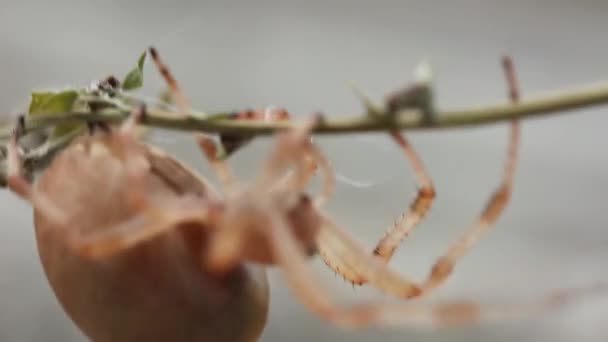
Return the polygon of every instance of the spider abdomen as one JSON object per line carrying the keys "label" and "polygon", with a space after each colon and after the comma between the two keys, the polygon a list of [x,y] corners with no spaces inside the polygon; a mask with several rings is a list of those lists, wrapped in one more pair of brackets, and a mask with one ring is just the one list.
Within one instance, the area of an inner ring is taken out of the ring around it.
{"label": "spider abdomen", "polygon": [[[205,271],[200,258],[204,251],[205,227],[195,223],[172,227],[162,234],[112,255],[91,259],[69,244],[68,233],[85,238],[94,234],[102,233],[141,214],[136,207],[130,206],[128,199],[132,186],[123,167],[132,159],[120,160],[122,146],[112,140],[112,134],[98,136],[84,137],[59,154],[35,184],[35,190],[43,195],[68,217],[69,226],[59,226],[38,210],[34,209],[34,221],[40,259],[52,290],[66,313],[88,338],[95,342],[120,342],[143,341],[157,342],[255,341],[264,329],[268,310],[268,286],[265,272],[261,267],[239,263],[236,268],[220,277]],[[215,196],[213,189],[195,174],[173,158],[138,142],[133,148],[146,168],[143,180],[143,195],[151,204],[160,206],[187,195],[203,198]]]}

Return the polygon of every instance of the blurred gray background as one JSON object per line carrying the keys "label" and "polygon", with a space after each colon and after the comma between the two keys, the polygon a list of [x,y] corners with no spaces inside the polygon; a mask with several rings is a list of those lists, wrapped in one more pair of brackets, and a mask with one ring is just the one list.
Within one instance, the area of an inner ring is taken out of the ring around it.
{"label": "blurred gray background", "polygon": [[[347,87],[349,81],[357,84],[376,98],[410,81],[413,68],[421,58],[429,57],[436,70],[438,107],[445,108],[507,101],[499,58],[505,52],[514,56],[524,96],[608,79],[608,50],[605,43],[608,2],[598,0],[480,1],[227,1],[212,3],[205,1],[13,1],[0,1],[0,108],[5,114],[22,110],[32,88],[80,86],[111,73],[124,74],[147,45],[157,46],[197,108],[208,111],[280,104],[299,116],[319,109],[336,116],[359,113],[360,106]],[[606,211],[607,167],[606,106],[524,122],[520,161],[512,202],[494,230],[459,264],[450,280],[427,300],[470,298],[486,299],[531,297],[556,288],[586,285],[607,277],[608,240]],[[473,221],[500,178],[508,133],[507,123],[476,128],[408,134],[434,178],[439,195],[429,215],[397,254],[392,265],[420,280],[435,259]],[[375,328],[363,331],[345,331],[316,318],[296,300],[276,270],[271,270],[271,313],[262,341],[573,341],[605,341],[608,336],[608,300],[597,297],[548,316],[514,324],[495,324],[431,331],[412,328]],[[359,136],[325,137],[318,139],[343,178],[329,207],[336,219],[370,249],[416,192],[413,174],[389,138],[379,133]],[[85,341],[58,306],[46,283],[36,253],[29,206],[3,190],[0,195],[4,226],[0,233],[0,341]],[[389,301],[373,290],[352,288],[317,262],[313,263],[326,287],[346,303],[368,300]],[[174,133],[156,134],[154,140],[203,172],[210,173],[191,141]],[[262,139],[236,155],[231,164],[245,178],[267,153],[269,139]],[[147,64],[144,94],[154,96],[164,85],[152,67]]]}

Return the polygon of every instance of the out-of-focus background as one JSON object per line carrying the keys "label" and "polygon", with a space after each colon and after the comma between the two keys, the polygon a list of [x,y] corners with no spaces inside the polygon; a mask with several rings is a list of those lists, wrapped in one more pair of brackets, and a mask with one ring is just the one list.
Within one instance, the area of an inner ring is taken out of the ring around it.
{"label": "out-of-focus background", "polygon": [[[499,57],[506,52],[514,56],[524,96],[608,79],[608,49],[604,43],[608,2],[595,0],[483,1],[236,1],[102,1],[92,2],[61,0],[47,1],[0,1],[0,111],[5,113],[21,111],[32,88],[80,86],[110,73],[125,74],[148,44],[157,46],[197,108],[210,111],[280,104],[299,116],[319,109],[336,116],[360,112],[360,106],[346,85],[354,81],[375,98],[410,81],[415,64],[428,57],[435,67],[438,107],[443,108],[507,101]],[[474,298],[484,301],[502,298],[533,297],[555,288],[586,285],[608,277],[608,219],[605,214],[608,183],[607,106],[524,122],[520,161],[512,202],[495,228],[457,267],[453,277],[428,300]],[[397,254],[392,265],[420,280],[435,259],[473,221],[500,178],[508,133],[507,123],[476,128],[408,134],[436,182],[438,197],[426,219]],[[344,331],[314,317],[297,301],[275,269],[271,275],[271,313],[262,341],[542,341],[605,341],[608,336],[608,301],[603,298],[588,299],[561,312],[515,324],[497,324],[431,331],[408,328],[375,328],[363,331]],[[416,192],[413,174],[391,141],[383,134],[317,138],[343,178],[329,207],[337,219],[370,249]],[[4,190],[0,194],[3,223],[0,232],[0,342],[85,341],[64,314],[50,292],[38,262],[29,207]],[[388,299],[369,289],[353,289],[315,261],[323,285],[346,303]],[[160,133],[153,140],[203,172],[209,171],[190,139],[174,134]],[[231,162],[239,175],[247,178],[267,152],[269,139],[262,139],[236,155]],[[162,89],[163,83],[150,64],[146,66],[145,93],[152,96]]]}

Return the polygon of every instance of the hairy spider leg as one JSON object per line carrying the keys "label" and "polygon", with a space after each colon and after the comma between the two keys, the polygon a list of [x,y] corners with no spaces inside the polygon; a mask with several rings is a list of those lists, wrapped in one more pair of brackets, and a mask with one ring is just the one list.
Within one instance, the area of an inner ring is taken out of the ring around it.
{"label": "hairy spider leg", "polygon": [[[369,283],[380,290],[395,296],[405,298],[418,297],[424,295],[443,283],[452,272],[455,264],[460,259],[472,248],[497,220],[507,204],[510,196],[517,157],[517,149],[519,138],[519,130],[518,123],[514,122],[511,127],[511,132],[504,174],[500,185],[490,198],[478,219],[456,242],[451,245],[447,252],[436,261],[423,283],[417,284],[409,280],[389,279],[383,279],[374,274],[370,274],[373,270],[362,271],[358,266],[359,258],[354,259],[341,249],[338,239],[325,239],[320,236],[318,240],[319,248],[319,254],[328,266],[347,280],[357,284]],[[518,101],[518,93],[512,63],[508,62],[503,64],[508,82],[512,101]],[[393,138],[403,149],[406,143],[400,136],[393,133]]]}
{"label": "hairy spider leg", "polygon": [[[320,119],[318,116],[313,116],[285,132],[281,132],[276,135],[274,147],[253,184],[245,189],[242,193],[251,194],[258,197],[271,196],[279,191],[290,193],[301,193],[288,187],[280,188],[272,188],[283,170],[293,164],[297,165],[294,171],[295,178],[307,173],[305,164],[300,156],[304,153],[312,151],[322,156],[321,152],[312,148],[308,136],[309,132]],[[243,257],[241,251],[247,237],[242,227],[248,226],[250,222],[264,220],[265,214],[260,215],[257,209],[250,209],[246,206],[238,208],[236,214],[225,215],[222,220],[221,226],[214,230],[210,237],[209,250],[203,258],[207,264],[209,269],[219,272],[226,272],[240,262]],[[324,177],[324,187],[331,188],[334,180],[332,171],[327,164],[322,162],[319,166]],[[210,149],[204,147],[202,151],[208,154]],[[257,208],[259,204],[253,205]],[[318,160],[325,160],[324,157]]]}
{"label": "hairy spider leg", "polygon": [[[238,183],[227,165],[226,161],[217,157],[218,151],[217,145],[209,135],[199,133],[195,135],[198,145],[202,149],[210,164],[222,184],[229,193],[237,187]],[[158,52],[154,47],[150,47],[149,52],[159,72],[166,82],[173,96],[176,100],[176,104],[181,113],[187,113],[189,106],[189,102],[176,79],[172,74],[167,64],[163,61]],[[303,189],[307,182],[314,174],[317,169],[316,163],[329,164],[326,159],[315,160],[319,155],[316,151],[316,147],[310,147],[310,155],[302,155],[307,164],[307,174],[300,173],[298,178],[291,174],[286,175],[283,181],[287,183],[294,189]],[[269,121],[289,120],[289,114],[285,109],[274,106],[270,106],[261,111],[248,110],[235,113],[233,117],[237,119],[249,120],[253,119]],[[228,143],[233,142],[235,146],[226,146],[235,149],[242,145],[241,137],[229,135],[221,135],[223,145],[226,139]],[[321,204],[330,196],[333,188],[326,185],[322,190],[322,193],[316,201]]]}
{"label": "hairy spider leg", "polygon": [[[531,299],[515,298],[489,302],[478,302],[474,300],[456,299],[431,303],[361,303],[349,306],[342,305],[336,302],[307,263],[308,257],[288,229],[283,218],[270,211],[268,215],[274,215],[271,227],[268,232],[279,265],[286,280],[300,301],[313,313],[336,324],[354,328],[359,328],[371,325],[411,325],[415,327],[439,327],[468,324],[480,322],[496,322],[523,319],[552,312],[589,296],[604,295],[608,292],[608,283],[599,283],[579,288],[553,290]],[[385,263],[371,255],[345,232],[333,224],[327,217],[318,238],[329,239],[339,242],[340,253],[344,254],[371,278],[375,277],[374,282],[386,281],[395,283],[400,281],[405,283],[404,279],[390,269]]]}

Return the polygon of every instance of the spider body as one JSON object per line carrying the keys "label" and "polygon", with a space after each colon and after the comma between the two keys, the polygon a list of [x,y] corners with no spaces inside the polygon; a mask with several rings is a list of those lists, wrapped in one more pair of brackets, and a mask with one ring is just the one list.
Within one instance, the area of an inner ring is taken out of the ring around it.
{"label": "spider body", "polygon": [[[206,270],[200,259],[207,244],[206,230],[199,227],[197,222],[186,219],[168,223],[164,233],[120,251],[105,254],[106,259],[92,257],[100,250],[91,249],[87,239],[104,233],[106,229],[128,221],[134,223],[133,227],[150,224],[153,217],[142,219],[140,211],[129,196],[138,186],[129,178],[128,165],[134,163],[142,167],[140,188],[145,199],[158,206],[187,204],[182,197],[204,202],[217,196],[210,184],[180,162],[155,147],[133,140],[120,139],[113,130],[78,139],[58,155],[32,186],[29,192],[34,204],[52,203],[52,207],[34,205],[34,219],[37,243],[41,262],[52,289],[67,314],[84,333],[94,342],[144,341],[254,341],[260,335],[266,320],[268,308],[268,287],[265,271],[258,266],[239,264],[221,276]],[[66,224],[58,224],[64,216]],[[108,243],[112,244],[116,237],[111,237]]]}
{"label": "spider body", "polygon": [[[309,196],[303,193],[297,194],[283,192],[269,198],[260,197],[253,194],[241,194],[222,211],[222,221],[215,224],[238,227],[235,234],[241,235],[239,239],[244,242],[240,246],[242,258],[253,262],[270,266],[278,264],[271,245],[267,236],[267,226],[272,223],[266,214],[271,210],[279,216],[286,218],[287,227],[307,257],[313,257],[317,254],[316,240],[321,224],[321,217],[315,209]],[[232,200],[227,197],[227,201]],[[242,221],[247,218],[247,222]]]}

